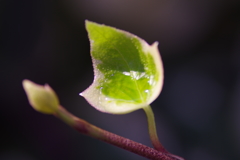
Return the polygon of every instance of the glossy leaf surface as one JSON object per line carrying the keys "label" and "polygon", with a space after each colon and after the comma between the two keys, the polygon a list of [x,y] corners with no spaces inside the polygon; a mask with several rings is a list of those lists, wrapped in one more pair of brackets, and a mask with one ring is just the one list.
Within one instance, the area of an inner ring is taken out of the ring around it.
{"label": "glossy leaf surface", "polygon": [[144,107],[148,105],[157,98],[162,88],[163,80],[163,70],[161,58],[157,47],[158,43],[156,42],[152,45],[148,45],[144,40],[130,33],[111,27],[105,25],[101,25],[90,21],[86,21],[86,27],[89,36],[91,47],[91,53],[94,70],[94,81],[90,87],[80,94],[95,108],[103,112],[118,114],[124,114]]}

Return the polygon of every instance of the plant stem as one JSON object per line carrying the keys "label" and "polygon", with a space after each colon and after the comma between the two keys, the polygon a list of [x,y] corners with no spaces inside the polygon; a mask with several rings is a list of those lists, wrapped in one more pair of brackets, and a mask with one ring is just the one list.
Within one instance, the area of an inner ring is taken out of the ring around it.
{"label": "plant stem", "polygon": [[183,158],[173,155],[169,153],[158,151],[154,149],[141,144],[128,139],[104,130],[93,125],[73,115],[66,110],[62,107],[60,106],[59,110],[54,114],[54,115],[62,120],[67,124],[74,128],[75,129],[79,132],[86,135],[100,140],[119,147],[134,153],[152,160],[184,160]]}
{"label": "plant stem", "polygon": [[151,141],[155,149],[162,152],[167,153],[169,152],[163,147],[164,146],[160,143],[157,133],[156,126],[153,112],[150,105],[147,106],[142,109],[145,111],[147,117],[148,125],[149,133]]}

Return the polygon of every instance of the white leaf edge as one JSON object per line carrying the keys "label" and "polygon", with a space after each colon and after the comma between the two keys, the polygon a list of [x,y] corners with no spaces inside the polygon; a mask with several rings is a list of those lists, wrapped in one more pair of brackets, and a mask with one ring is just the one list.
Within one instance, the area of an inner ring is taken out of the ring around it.
{"label": "white leaf edge", "polygon": [[[117,29],[117,31],[122,32],[128,35],[128,36],[137,38],[140,42],[142,46],[142,48],[145,54],[146,54],[150,53],[154,60],[156,68],[159,73],[159,79],[155,86],[152,86],[152,94],[145,103],[142,103],[138,104],[126,102],[126,103],[122,102],[119,104],[115,103],[115,99],[112,99],[102,94],[100,89],[96,89],[99,85],[98,81],[104,79],[104,75],[97,69],[97,65],[102,62],[98,61],[92,57],[93,66],[94,72],[94,79],[92,84],[85,90],[79,94],[81,96],[85,98],[88,102],[91,105],[98,110],[102,112],[114,114],[125,114],[146,107],[154,101],[159,95],[162,89],[163,84],[164,74],[163,65],[159,50],[158,49],[158,42],[154,42],[151,46],[147,42],[140,38],[128,32]],[[90,39],[91,45],[93,44],[92,43]],[[91,48],[92,51],[92,46]]]}

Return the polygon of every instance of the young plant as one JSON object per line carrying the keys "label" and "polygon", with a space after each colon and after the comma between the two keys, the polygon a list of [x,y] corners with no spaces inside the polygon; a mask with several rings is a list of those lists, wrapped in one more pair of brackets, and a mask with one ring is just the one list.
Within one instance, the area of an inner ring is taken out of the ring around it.
{"label": "young plant", "polygon": [[157,47],[158,43],[156,42],[151,45],[149,45],[142,39],[130,33],[111,27],[88,21],[86,21],[86,28],[88,32],[91,46],[91,55],[93,63],[94,73],[94,79],[93,84],[79,95],[83,96],[93,107],[102,112],[114,114],[125,114],[142,108],[146,114],[148,122],[150,138],[155,149],[153,149],[138,143],[101,129],[81,119],[74,116],[68,112],[60,105],[57,97],[53,90],[48,85],[42,86],[36,84],[28,80],[23,80],[23,86],[27,94],[30,104],[38,111],[43,113],[52,114],[61,119],[66,123],[76,129],[81,133],[117,146],[135,153],[150,159],[167,160],[183,160],[183,159],[168,152],[161,144],[158,138],[155,124],[154,115],[150,105],[159,95],[161,91],[163,83],[163,67],[159,52]]}

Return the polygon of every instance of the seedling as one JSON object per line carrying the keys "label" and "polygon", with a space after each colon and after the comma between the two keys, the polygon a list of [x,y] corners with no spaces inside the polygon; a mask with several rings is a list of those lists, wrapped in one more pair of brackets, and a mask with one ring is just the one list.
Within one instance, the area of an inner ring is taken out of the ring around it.
{"label": "seedling", "polygon": [[91,55],[93,63],[94,75],[94,80],[90,87],[79,94],[84,97],[93,107],[102,112],[113,114],[124,114],[132,112],[139,109],[143,109],[146,114],[148,122],[150,138],[154,147],[154,149],[122,137],[99,128],[73,115],[61,106],[55,93],[48,85],[42,86],[34,83],[28,80],[22,82],[30,103],[34,109],[42,113],[54,115],[81,133],[106,142],[135,153],[150,159],[159,160],[183,160],[183,158],[174,155],[170,153],[163,147],[158,138],[155,124],[154,115],[150,105],[159,95],[162,89],[163,81],[163,67],[162,62],[158,48],[158,43],[156,42],[151,45],[147,44],[144,40],[128,32],[104,25],[101,25],[90,21],[86,21],[86,27],[89,36],[91,47]]}

